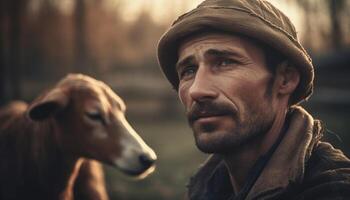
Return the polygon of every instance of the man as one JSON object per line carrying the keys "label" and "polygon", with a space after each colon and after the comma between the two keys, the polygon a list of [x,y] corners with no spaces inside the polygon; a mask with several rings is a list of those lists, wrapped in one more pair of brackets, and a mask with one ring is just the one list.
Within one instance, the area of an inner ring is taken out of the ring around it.
{"label": "man", "polygon": [[177,91],[180,99],[186,109],[189,123],[193,131],[197,147],[204,152],[213,154],[189,182],[187,198],[196,200],[261,199],[350,199],[350,160],[339,150],[334,149],[329,143],[321,142],[322,132],[321,124],[297,104],[308,98],[312,93],[314,72],[310,57],[299,42],[294,26],[284,14],[265,0],[206,0],[193,10],[179,17],[161,38],[158,47],[158,57],[160,65],[166,77]]}

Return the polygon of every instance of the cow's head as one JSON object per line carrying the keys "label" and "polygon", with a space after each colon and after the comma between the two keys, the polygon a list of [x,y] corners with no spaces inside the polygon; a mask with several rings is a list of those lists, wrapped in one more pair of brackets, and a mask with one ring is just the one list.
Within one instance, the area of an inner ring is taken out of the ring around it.
{"label": "cow's head", "polygon": [[72,74],[68,76],[57,84],[58,85],[46,94],[38,98],[30,107],[28,111],[28,117],[34,121],[41,121],[51,119],[56,120],[59,131],[59,141],[63,149],[75,155],[95,159],[100,161],[117,167],[127,174],[143,177],[147,175],[154,170],[154,163],[156,159],[156,155],[152,149],[146,145],[146,144],[130,125],[125,117],[125,111],[126,107],[122,99],[111,90],[107,85],[88,76]]}

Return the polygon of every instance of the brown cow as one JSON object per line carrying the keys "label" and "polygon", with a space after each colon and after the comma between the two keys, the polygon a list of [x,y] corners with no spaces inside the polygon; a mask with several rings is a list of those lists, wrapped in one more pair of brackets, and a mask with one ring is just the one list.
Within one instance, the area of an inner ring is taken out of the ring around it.
{"label": "brown cow", "polygon": [[0,111],[0,200],[7,200],[28,199],[63,200],[74,199],[74,196],[83,199],[108,199],[105,188],[102,168],[97,162],[89,159],[93,159],[116,167],[127,174],[135,176],[144,177],[154,170],[155,153],[142,140],[127,122],[124,115],[125,111],[125,104],[106,84],[84,75],[72,74],[63,79],[52,89],[38,98],[29,106],[23,102],[14,102]]}

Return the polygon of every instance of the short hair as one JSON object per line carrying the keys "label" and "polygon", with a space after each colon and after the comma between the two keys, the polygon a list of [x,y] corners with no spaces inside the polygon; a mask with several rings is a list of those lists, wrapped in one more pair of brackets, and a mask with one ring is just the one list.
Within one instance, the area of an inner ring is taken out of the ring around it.
{"label": "short hair", "polygon": [[265,55],[265,61],[266,66],[271,73],[275,74],[276,72],[277,66],[282,63],[282,62],[286,60],[286,57],[282,54],[276,50],[269,46],[261,43],[260,45],[263,50],[263,51]]}

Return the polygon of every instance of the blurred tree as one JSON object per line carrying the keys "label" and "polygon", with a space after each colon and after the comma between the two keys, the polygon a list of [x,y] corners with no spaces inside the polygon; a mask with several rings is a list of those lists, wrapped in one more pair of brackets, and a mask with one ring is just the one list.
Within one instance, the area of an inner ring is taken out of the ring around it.
{"label": "blurred tree", "polygon": [[6,5],[5,4],[5,0],[0,0],[0,106],[4,104],[6,100],[5,99],[5,49],[5,37],[5,21],[4,23],[5,17],[5,9]]}
{"label": "blurred tree", "polygon": [[328,6],[330,11],[331,25],[332,38],[333,44],[335,48],[339,48],[342,46],[343,42],[343,33],[341,27],[341,17],[340,13],[343,12],[343,9],[346,9],[345,4],[345,0],[329,0],[328,2]]}
{"label": "blurred tree", "polygon": [[56,80],[66,74],[67,72],[72,71],[74,59],[74,51],[75,41],[73,36],[74,30],[74,23],[72,20],[72,14],[59,7],[60,0],[46,0],[38,1],[30,0],[31,4],[38,2],[35,9],[29,9],[32,5],[27,8],[29,11],[26,17],[27,22],[23,24],[23,38],[22,43],[23,59],[26,64],[24,72],[28,80],[33,81],[37,81],[38,77],[42,81]]}
{"label": "blurred tree", "polygon": [[10,73],[10,81],[12,88],[12,99],[19,99],[21,96],[21,80],[22,76],[21,55],[20,41],[21,35],[21,22],[24,10],[25,4],[24,0],[11,0],[9,3],[9,12],[11,21],[10,22],[10,33],[9,31],[10,39],[9,63]]}
{"label": "blurred tree", "polygon": [[[331,48],[338,49],[344,46],[350,39],[349,32],[350,16],[349,12],[350,8],[350,3],[345,0],[321,0],[323,1],[315,0],[298,0],[296,1],[303,10],[306,16],[304,19],[305,27],[305,33],[304,37],[305,45],[312,50],[315,50],[315,47],[324,49],[327,48]],[[322,44],[315,45],[317,42]],[[314,19],[320,19],[316,21]],[[330,43],[326,43],[327,40]]]}
{"label": "blurred tree", "polygon": [[86,40],[86,1],[84,0],[76,0],[74,15],[75,25],[75,49],[76,61],[75,68],[76,72],[86,73],[88,74],[92,74],[93,72],[91,64],[92,64],[90,59],[89,58],[87,45]]}
{"label": "blurred tree", "polygon": [[9,100],[13,99],[17,99],[21,97],[21,82],[22,78],[21,73],[22,69],[21,64],[21,53],[20,49],[21,43],[21,25],[23,18],[24,9],[27,1],[19,0],[1,0],[1,18],[0,16],[1,24],[1,35],[0,33],[1,41],[1,60],[0,58],[1,65],[0,69],[1,75],[1,87],[0,91],[2,104]]}

